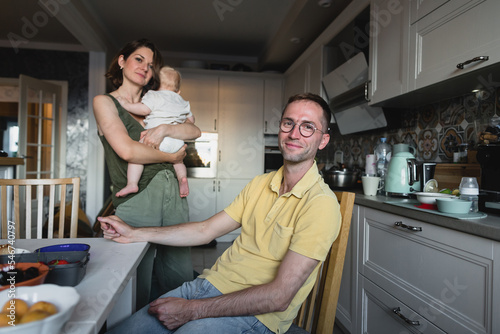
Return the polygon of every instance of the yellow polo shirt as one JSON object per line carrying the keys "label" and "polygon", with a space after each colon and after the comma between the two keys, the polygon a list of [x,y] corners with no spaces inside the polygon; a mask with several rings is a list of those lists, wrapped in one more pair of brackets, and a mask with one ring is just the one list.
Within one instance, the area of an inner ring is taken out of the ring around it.
{"label": "yellow polo shirt", "polygon": [[[232,246],[225,251],[211,269],[205,269],[201,276],[207,279],[220,291],[224,294],[267,283],[273,280],[286,253],[289,250],[320,261],[324,261],[333,242],[339,233],[341,218],[338,202],[334,194],[319,174],[315,163],[291,191],[279,197],[279,190],[283,176],[282,169],[254,178],[225,210],[226,213],[241,224],[241,234],[237,237]],[[271,330],[277,333],[284,333],[289,328],[301,305],[312,288],[318,273],[318,265],[285,311],[258,315],[257,318]]]}

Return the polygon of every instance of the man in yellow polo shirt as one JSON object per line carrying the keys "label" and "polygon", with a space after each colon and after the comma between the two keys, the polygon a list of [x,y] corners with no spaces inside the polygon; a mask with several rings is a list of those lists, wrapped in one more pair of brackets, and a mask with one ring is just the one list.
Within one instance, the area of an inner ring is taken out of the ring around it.
{"label": "man in yellow polo shirt", "polygon": [[285,162],[280,170],[259,176],[253,179],[227,208],[205,221],[166,227],[133,228],[125,224],[117,217],[104,217],[100,219],[105,238],[124,243],[142,241],[174,246],[191,246],[205,244],[216,238],[241,227],[241,234],[210,269],[205,269],[197,279],[169,292],[136,313],[113,329],[112,333],[173,333],[232,333],[285,333],[295,317],[301,304],[312,288],[320,266],[339,232],[341,221],[338,202],[335,196],[320,176],[314,159],[318,149],[323,149],[329,141],[328,126],[331,114],[327,103],[319,96],[312,94],[299,94],[291,97],[283,111],[278,138],[279,146]]}

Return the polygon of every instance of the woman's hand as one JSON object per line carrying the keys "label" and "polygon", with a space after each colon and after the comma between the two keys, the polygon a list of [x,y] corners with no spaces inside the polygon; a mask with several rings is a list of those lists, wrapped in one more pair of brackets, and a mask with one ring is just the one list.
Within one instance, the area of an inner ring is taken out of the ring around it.
{"label": "woman's hand", "polygon": [[160,145],[164,138],[169,136],[168,127],[170,126],[166,124],[162,124],[150,129],[146,130],[141,133],[141,137],[140,141],[148,146],[149,146],[155,149],[158,149]]}

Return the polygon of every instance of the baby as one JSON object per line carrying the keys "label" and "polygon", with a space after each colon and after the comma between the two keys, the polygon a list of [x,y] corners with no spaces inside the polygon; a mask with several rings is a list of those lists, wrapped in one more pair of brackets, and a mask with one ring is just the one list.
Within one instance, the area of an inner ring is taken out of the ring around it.
{"label": "baby", "polygon": [[[161,69],[159,76],[160,78],[160,86],[157,91],[149,90],[143,97],[140,103],[129,103],[119,96],[117,99],[126,110],[136,115],[145,116],[145,129],[153,128],[161,124],[178,124],[183,123],[188,120],[194,123],[194,117],[190,110],[190,104],[180,96],[180,86],[181,78],[180,73],[171,67],[166,66]],[[127,185],[116,194],[117,197],[122,197],[138,191],[138,183],[142,174],[144,166],[140,164],[135,164],[129,163],[127,173]],[[184,164],[181,163],[172,165],[176,172],[179,183],[180,197],[186,197],[189,193],[189,188],[187,178],[187,170]],[[182,140],[166,137],[160,145],[159,149],[164,152],[169,153],[177,152],[184,144]]]}

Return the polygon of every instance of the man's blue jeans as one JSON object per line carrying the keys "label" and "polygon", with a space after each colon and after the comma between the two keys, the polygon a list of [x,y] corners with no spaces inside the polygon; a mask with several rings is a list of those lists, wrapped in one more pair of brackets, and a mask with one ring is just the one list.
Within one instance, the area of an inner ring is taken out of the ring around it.
{"label": "man's blue jeans", "polygon": [[[148,314],[149,305],[147,305],[127,319],[106,333],[122,334],[127,333],[135,334],[144,333],[165,333],[188,334],[204,334],[209,333],[226,334],[236,334],[240,333],[251,334],[270,334],[274,333],[253,316],[231,317],[208,318],[192,321],[187,323],[176,330],[170,331],[159,322],[156,317]],[[213,297],[222,295],[211,283],[204,279],[198,278],[190,282],[186,282],[180,287],[171,291],[160,297],[178,297],[188,299],[199,299]]]}

